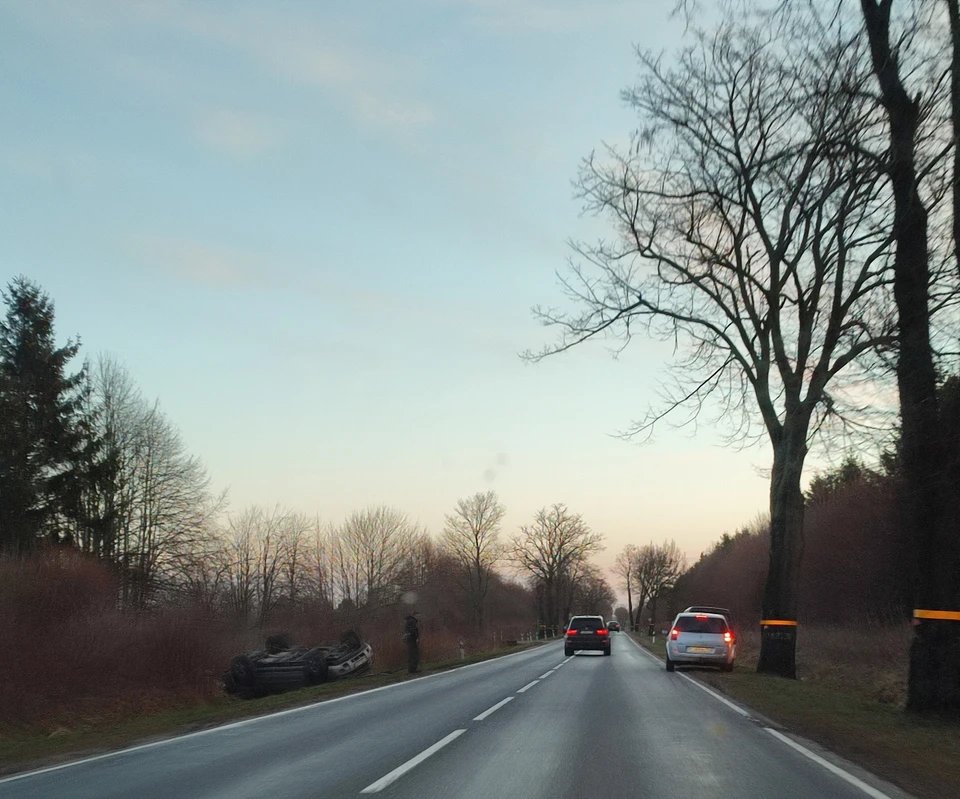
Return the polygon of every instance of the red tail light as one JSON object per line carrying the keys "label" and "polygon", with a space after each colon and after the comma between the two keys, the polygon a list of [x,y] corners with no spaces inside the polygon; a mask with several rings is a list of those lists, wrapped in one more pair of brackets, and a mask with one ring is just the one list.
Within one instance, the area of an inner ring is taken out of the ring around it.
{"label": "red tail light", "polygon": [[606,629],[599,629],[597,630],[596,631],[597,635],[603,636],[608,635],[608,630]]}
{"label": "red tail light", "polygon": [[670,633],[671,639],[677,639],[680,632],[678,628],[675,627],[671,629]]}
{"label": "red tail light", "polygon": [[571,629],[567,630],[566,635],[571,636],[576,635],[578,631],[575,629]]}
{"label": "red tail light", "polygon": [[723,634],[724,641],[729,644],[733,643],[734,638],[732,632],[728,631]]}

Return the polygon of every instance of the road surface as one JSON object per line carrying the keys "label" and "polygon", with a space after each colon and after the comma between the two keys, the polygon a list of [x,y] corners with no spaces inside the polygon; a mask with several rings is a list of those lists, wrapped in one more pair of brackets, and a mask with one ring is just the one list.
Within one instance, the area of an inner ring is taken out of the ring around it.
{"label": "road surface", "polygon": [[671,674],[623,634],[614,634],[612,657],[586,651],[567,659],[559,642],[484,663],[348,697],[29,774],[0,779],[2,799],[192,799],[311,799],[375,795],[393,799],[550,797],[729,797],[739,799],[859,799],[886,796],[798,750],[761,724],[678,673]]}

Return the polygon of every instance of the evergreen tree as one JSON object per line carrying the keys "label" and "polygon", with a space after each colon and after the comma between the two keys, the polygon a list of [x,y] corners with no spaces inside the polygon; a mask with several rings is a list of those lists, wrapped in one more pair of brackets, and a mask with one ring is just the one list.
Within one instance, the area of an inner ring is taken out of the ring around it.
{"label": "evergreen tree", "polygon": [[54,302],[34,283],[21,275],[11,281],[2,296],[7,315],[0,323],[0,551],[19,553],[28,551],[44,538],[58,544],[63,538],[63,519],[76,507],[77,483],[85,458],[89,458],[90,439],[84,435],[83,409],[83,370],[70,376],[66,369],[79,350],[79,342],[70,341],[58,348],[54,335]]}

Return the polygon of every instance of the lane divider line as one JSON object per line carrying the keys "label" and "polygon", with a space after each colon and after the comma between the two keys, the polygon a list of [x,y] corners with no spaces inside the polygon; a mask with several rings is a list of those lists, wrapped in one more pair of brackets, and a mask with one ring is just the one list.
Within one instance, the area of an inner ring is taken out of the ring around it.
{"label": "lane divider line", "polygon": [[536,685],[539,681],[539,679],[532,681],[522,688],[515,692],[518,694],[520,694],[525,692]]}
{"label": "lane divider line", "polygon": [[545,673],[546,674],[541,675],[539,679],[544,679],[550,676],[553,672],[553,670],[551,670]]}
{"label": "lane divider line", "polygon": [[470,664],[434,674],[425,675],[415,680],[407,680],[373,688],[338,697],[323,699],[303,705],[232,722],[197,731],[132,746],[55,765],[14,774],[0,778],[0,785],[102,760],[116,757],[148,749],[170,745],[200,736],[210,735],[280,717],[318,709],[334,703],[358,699],[376,693],[412,685],[422,684],[426,680],[454,675],[469,669],[496,664],[507,659],[529,654],[549,646],[545,644],[536,647]]}
{"label": "lane divider line", "polygon": [[481,721],[485,719],[497,710],[505,705],[514,699],[514,696],[509,696],[494,705],[474,718],[473,721]]}
{"label": "lane divider line", "polygon": [[367,794],[379,792],[447,745],[464,733],[466,729],[460,729],[454,731],[403,764],[390,772],[380,779],[363,789],[360,793]]}
{"label": "lane divider line", "polygon": [[827,770],[850,784],[874,799],[891,799],[888,795],[871,786],[845,770],[827,760],[778,731],[768,727],[763,728],[776,738]]}

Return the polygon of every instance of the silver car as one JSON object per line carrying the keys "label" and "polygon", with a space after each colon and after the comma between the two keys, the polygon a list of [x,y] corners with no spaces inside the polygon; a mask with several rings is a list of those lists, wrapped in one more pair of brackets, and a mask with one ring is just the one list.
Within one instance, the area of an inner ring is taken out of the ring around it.
{"label": "silver car", "polygon": [[677,665],[699,665],[716,666],[725,671],[732,671],[736,655],[736,646],[735,635],[723,615],[712,613],[701,613],[683,612],[678,614],[669,631],[666,643],[666,670],[671,673]]}

